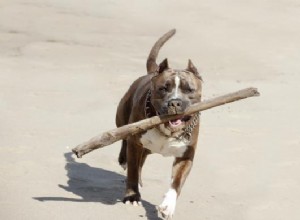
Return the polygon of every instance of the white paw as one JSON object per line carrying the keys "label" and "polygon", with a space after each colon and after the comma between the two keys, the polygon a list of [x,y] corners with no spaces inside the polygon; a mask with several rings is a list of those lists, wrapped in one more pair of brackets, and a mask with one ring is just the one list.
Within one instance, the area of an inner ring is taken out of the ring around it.
{"label": "white paw", "polygon": [[177,196],[177,192],[173,189],[169,189],[167,193],[166,192],[165,197],[162,203],[158,208],[160,212],[165,219],[172,219],[173,215],[175,211]]}

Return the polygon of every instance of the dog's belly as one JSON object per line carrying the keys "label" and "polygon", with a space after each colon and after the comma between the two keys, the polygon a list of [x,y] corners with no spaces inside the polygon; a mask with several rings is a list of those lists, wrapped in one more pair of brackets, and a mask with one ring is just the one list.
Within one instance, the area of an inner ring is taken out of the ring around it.
{"label": "dog's belly", "polygon": [[187,144],[182,140],[179,140],[175,138],[170,138],[163,135],[155,128],[149,130],[144,134],[143,134],[140,140],[143,145],[143,147],[148,149],[153,153],[158,153],[164,156],[167,156],[182,157],[185,152],[187,148]]}

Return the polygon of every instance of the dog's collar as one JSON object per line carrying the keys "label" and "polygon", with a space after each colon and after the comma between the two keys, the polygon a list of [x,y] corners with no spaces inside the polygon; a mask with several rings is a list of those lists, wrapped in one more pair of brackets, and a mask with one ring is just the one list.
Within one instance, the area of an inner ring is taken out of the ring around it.
{"label": "dog's collar", "polygon": [[[158,115],[151,103],[151,90],[149,89],[146,95],[144,110],[145,108],[144,112],[145,110],[144,114],[145,112],[145,118],[150,118],[150,117]],[[154,112],[156,113],[153,113]]]}
{"label": "dog's collar", "polygon": [[[183,133],[182,133],[177,137],[176,138],[180,140],[184,140],[189,141],[193,131],[199,122],[200,114],[200,112],[198,112],[193,115],[190,123],[183,129]],[[159,114],[155,111],[155,110],[151,103],[151,90],[149,89],[146,95],[145,104],[145,117],[148,118]],[[168,137],[167,135],[158,129],[162,134]],[[155,112],[154,114],[152,113]]]}
{"label": "dog's collar", "polygon": [[188,126],[187,125],[184,129],[184,132],[177,138],[181,139],[190,140],[190,138],[192,134],[192,132],[195,128],[199,122],[200,118],[200,114],[202,113],[198,112],[196,113],[192,116],[192,117],[191,121]]}

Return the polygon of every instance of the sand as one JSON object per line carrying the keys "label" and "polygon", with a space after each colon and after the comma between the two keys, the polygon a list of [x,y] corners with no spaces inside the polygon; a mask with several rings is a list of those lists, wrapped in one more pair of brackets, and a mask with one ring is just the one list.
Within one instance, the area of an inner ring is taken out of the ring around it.
{"label": "sand", "polygon": [[250,86],[257,87],[261,93],[261,97],[249,99],[203,112],[201,118],[201,130],[194,166],[178,201],[174,219],[245,220],[298,220],[300,216],[300,104],[299,100],[300,88],[298,84],[300,80],[300,4],[297,0],[235,1],[162,1],[72,0],[1,0],[0,5],[0,147],[2,155],[0,162],[0,219],[125,219],[161,219],[156,210],[169,186],[172,160],[155,154],[147,159],[143,174],[144,186],[141,191],[143,202],[143,207],[127,206],[121,203],[124,191],[124,172],[117,162],[120,143],[116,143],[106,148],[92,152],[81,159],[74,159],[70,152],[71,148],[95,135],[114,127],[115,112],[118,102],[133,80],[145,73],[145,61],[151,47],[158,37],[173,27],[177,29],[177,34],[164,46],[158,60],[168,57],[171,66],[175,68],[185,68],[190,57],[199,70],[204,80],[204,100]]}

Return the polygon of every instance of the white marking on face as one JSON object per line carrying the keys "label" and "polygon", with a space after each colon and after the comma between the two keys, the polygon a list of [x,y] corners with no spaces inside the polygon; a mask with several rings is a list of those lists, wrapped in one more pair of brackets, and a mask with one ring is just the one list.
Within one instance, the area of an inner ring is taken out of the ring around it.
{"label": "white marking on face", "polygon": [[178,98],[178,92],[180,84],[180,78],[177,74],[175,77],[175,90],[174,94],[172,98],[174,99]]}
{"label": "white marking on face", "polygon": [[176,207],[177,193],[174,189],[170,188],[166,194],[165,193],[165,197],[163,201],[159,207],[159,211],[160,211],[164,218],[168,219],[172,219]]}
{"label": "white marking on face", "polygon": [[171,137],[167,137],[163,135],[155,128],[149,130],[144,134],[143,134],[140,140],[144,147],[148,149],[153,153],[158,153],[164,156],[167,156],[182,157],[185,152],[187,148],[187,143],[183,140],[179,140],[175,138]]}

